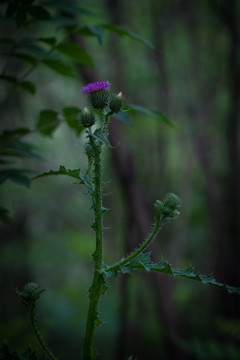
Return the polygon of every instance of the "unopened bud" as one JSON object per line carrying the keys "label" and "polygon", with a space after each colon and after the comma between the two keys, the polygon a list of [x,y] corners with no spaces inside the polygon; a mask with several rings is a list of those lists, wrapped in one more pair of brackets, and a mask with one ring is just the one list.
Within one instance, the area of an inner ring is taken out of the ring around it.
{"label": "unopened bud", "polygon": [[89,94],[89,104],[94,108],[98,110],[103,110],[108,104],[109,96],[109,92],[106,90],[98,90],[100,91],[96,91]]}
{"label": "unopened bud", "polygon": [[122,93],[120,91],[120,93],[116,95],[116,94],[111,95],[109,103],[109,107],[112,113],[118,113],[121,109],[123,101]]}
{"label": "unopened bud", "polygon": [[95,115],[92,111],[87,108],[84,108],[84,109],[80,116],[80,121],[83,126],[87,128],[93,126],[96,120]]}

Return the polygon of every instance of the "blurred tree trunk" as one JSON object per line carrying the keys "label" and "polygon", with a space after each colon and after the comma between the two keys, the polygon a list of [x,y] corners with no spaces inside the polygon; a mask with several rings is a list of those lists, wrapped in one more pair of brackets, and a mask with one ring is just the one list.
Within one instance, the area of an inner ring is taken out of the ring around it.
{"label": "blurred tree trunk", "polygon": [[[240,56],[239,52],[240,44],[240,36],[239,19],[240,11],[239,2],[232,0],[226,2],[222,2],[218,8],[218,15],[227,31],[229,39],[229,46],[228,63],[226,77],[229,81],[229,112],[227,120],[226,134],[228,158],[228,177],[225,186],[225,195],[226,197],[225,208],[227,224],[227,236],[224,241],[228,244],[228,252],[223,258],[219,258],[219,262],[224,270],[225,281],[234,285],[240,285],[240,269],[239,265],[240,249],[240,152],[239,144],[240,118]],[[229,298],[226,295],[224,299],[225,307],[225,314],[233,318],[240,315],[240,305],[239,300],[234,297]]]}
{"label": "blurred tree trunk", "polygon": [[[139,235],[138,243],[142,241],[148,234],[151,222],[147,208],[145,203],[143,193],[138,185],[137,176],[134,164],[134,160],[132,152],[121,136],[122,132],[122,124],[118,122],[111,123],[110,136],[111,143],[116,144],[120,141],[120,145],[112,153],[117,173],[126,199],[128,212],[127,216],[129,220],[128,223],[130,227],[127,232],[131,234],[132,221],[134,223]],[[176,318],[173,305],[171,301],[170,289],[168,279],[155,274],[151,274],[152,286],[156,302],[156,308],[160,323],[163,324],[165,337],[164,341],[166,346],[166,358],[173,359],[173,358],[180,359],[179,349],[173,340],[176,333]],[[124,19],[123,1],[108,0],[107,2],[110,16],[113,23],[123,25]],[[116,69],[116,74],[124,73],[123,60],[116,43],[112,42],[110,47],[111,49],[111,54],[115,54],[113,63],[117,64]],[[121,350],[128,337],[128,333],[120,330],[121,337],[119,343],[118,353],[120,353],[119,360],[126,358],[127,354],[124,354]],[[165,78],[165,84],[164,91],[166,100],[168,96],[167,81],[164,64],[163,62],[160,71]],[[124,85],[121,81],[122,78],[116,75],[115,81],[119,89],[124,89]],[[122,302],[125,303],[127,295],[126,290],[121,296]],[[137,354],[139,344],[136,344],[136,348],[133,354]],[[128,248],[133,248],[131,244],[124,247]],[[121,282],[125,282],[127,278],[123,277]],[[138,324],[134,331],[139,330]],[[126,243],[131,238],[126,238]]]}
{"label": "blurred tree trunk", "polygon": [[[239,143],[239,119],[240,81],[239,58],[238,50],[239,46],[239,34],[238,13],[235,0],[228,3],[220,2],[221,6],[214,7],[220,20],[225,22],[229,35],[229,64],[226,76],[229,80],[229,97],[230,107],[229,116],[227,120],[227,131],[222,135],[226,137],[229,162],[229,166],[227,180],[223,187],[214,171],[211,159],[212,150],[212,140],[215,134],[206,130],[209,129],[208,123],[214,118],[214,114],[211,110],[211,105],[214,101],[213,89],[214,85],[209,82],[209,79],[203,81],[203,71],[200,56],[201,50],[199,46],[200,42],[199,32],[198,3],[187,0],[186,7],[188,32],[190,37],[190,43],[192,50],[192,65],[195,82],[197,85],[196,99],[200,99],[195,103],[190,105],[192,120],[194,137],[196,141],[196,148],[200,163],[204,171],[206,192],[206,199],[211,218],[212,230],[212,235],[214,243],[215,263],[215,271],[219,280],[235,286],[239,285],[239,221],[240,217],[239,210]],[[225,314],[233,317],[239,314],[239,301],[234,297],[224,293],[221,297],[223,300]]]}

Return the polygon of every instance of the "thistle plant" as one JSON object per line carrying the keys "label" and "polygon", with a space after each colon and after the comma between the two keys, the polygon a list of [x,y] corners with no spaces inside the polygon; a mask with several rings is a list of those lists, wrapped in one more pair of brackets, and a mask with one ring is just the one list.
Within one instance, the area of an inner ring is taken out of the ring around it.
{"label": "thistle plant", "polygon": [[[168,262],[162,259],[159,263],[153,263],[150,257],[150,253],[145,251],[154,240],[163,226],[175,219],[179,216],[179,212],[182,202],[178,196],[172,193],[168,193],[161,201],[157,200],[154,205],[155,209],[155,216],[152,228],[146,239],[131,253],[117,262],[111,265],[106,264],[103,257],[103,244],[104,240],[103,235],[103,215],[106,210],[103,203],[102,158],[102,151],[104,146],[111,147],[108,138],[108,130],[111,117],[122,111],[123,101],[123,97],[121,92],[114,94],[110,93],[110,83],[107,81],[100,81],[86,85],[82,89],[82,93],[88,97],[88,106],[83,109],[79,115],[79,126],[85,127],[86,141],[84,146],[84,150],[88,159],[88,166],[86,172],[82,173],[80,169],[72,170],[68,169],[64,166],[60,166],[58,170],[51,170],[42,174],[35,178],[54,175],[66,175],[74,178],[80,184],[85,185],[92,200],[92,207],[94,211],[94,219],[92,227],[95,232],[95,249],[92,255],[94,266],[92,281],[89,290],[89,304],[86,323],[84,343],[82,349],[82,360],[91,360],[95,359],[96,355],[94,348],[94,336],[97,326],[101,324],[98,312],[98,306],[100,297],[104,294],[107,288],[106,282],[108,277],[117,277],[120,273],[131,274],[133,270],[142,269],[148,272],[155,271],[200,281],[204,284],[208,284],[224,288],[230,293],[235,293],[240,294],[240,289],[219,283],[213,279],[212,275],[199,275],[195,273],[192,266],[182,270],[172,267]],[[30,284],[25,287],[23,291],[18,293],[27,309],[30,319],[36,335],[41,345],[47,356],[51,359],[56,359],[42,338],[37,328],[36,323],[35,305],[42,291],[36,284]]]}

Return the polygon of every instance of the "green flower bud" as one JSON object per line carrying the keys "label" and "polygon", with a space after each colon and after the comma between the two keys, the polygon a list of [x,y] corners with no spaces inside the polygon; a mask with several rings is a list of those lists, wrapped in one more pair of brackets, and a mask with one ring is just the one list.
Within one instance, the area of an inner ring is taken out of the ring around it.
{"label": "green flower bud", "polygon": [[123,101],[122,93],[120,91],[120,93],[116,95],[117,94],[112,94],[110,98],[109,105],[109,107],[112,113],[118,113],[121,109]]}
{"label": "green flower bud", "polygon": [[178,196],[172,193],[168,193],[164,199],[163,202],[164,202],[164,206],[167,207],[172,210],[177,209],[181,207],[182,201]]}
{"label": "green flower bud", "polygon": [[88,97],[89,103],[93,108],[94,108],[98,110],[103,110],[108,104],[109,96],[109,92],[106,90],[100,90],[93,92],[89,93],[89,99]]}
{"label": "green flower bud", "polygon": [[87,128],[93,125],[96,121],[95,115],[92,111],[87,108],[84,108],[84,109],[80,116],[80,121],[83,126]]}
{"label": "green flower bud", "polygon": [[34,308],[37,300],[38,300],[41,294],[41,293],[45,291],[45,289],[40,289],[39,285],[34,283],[27,283],[21,292],[17,289],[15,290],[18,295],[19,295],[21,299],[23,304],[29,309],[30,308]]}
{"label": "green flower bud", "polygon": [[182,204],[182,200],[176,195],[172,193],[170,193],[166,195],[166,197],[161,201],[157,200],[155,203],[155,209],[156,207],[158,213],[162,218],[165,221],[170,221],[178,217],[180,213],[178,210]]}

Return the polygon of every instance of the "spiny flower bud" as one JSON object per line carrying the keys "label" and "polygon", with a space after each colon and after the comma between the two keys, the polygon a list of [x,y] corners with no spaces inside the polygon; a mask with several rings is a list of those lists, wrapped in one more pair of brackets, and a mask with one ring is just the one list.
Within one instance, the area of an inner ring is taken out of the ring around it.
{"label": "spiny flower bud", "polygon": [[109,96],[109,92],[105,90],[98,90],[100,91],[93,92],[89,94],[89,96],[88,100],[90,105],[94,108],[98,110],[103,110],[108,104]]}
{"label": "spiny flower bud", "polygon": [[155,203],[155,207],[160,215],[161,215],[164,221],[170,221],[178,217],[180,213],[178,210],[182,204],[182,200],[176,195],[172,193],[168,193],[162,201],[157,200]]}
{"label": "spiny flower bud", "polygon": [[87,108],[84,108],[84,109],[80,116],[80,121],[83,126],[87,128],[93,125],[94,125],[94,124],[96,120],[95,115],[92,111]]}
{"label": "spiny flower bud", "polygon": [[39,285],[34,283],[27,283],[21,292],[17,289],[15,289],[16,293],[20,296],[21,299],[23,304],[28,308],[34,308],[37,300],[38,300],[41,294],[41,293],[45,291],[45,289],[40,289]]}
{"label": "spiny flower bud", "polygon": [[118,113],[121,109],[123,101],[122,93],[121,92],[118,94],[112,94],[110,98],[109,105],[109,107],[112,113]]}
{"label": "spiny flower bud", "polygon": [[99,110],[103,110],[108,104],[109,96],[109,92],[107,91],[110,87],[110,83],[107,81],[100,81],[88,84],[82,88],[82,92],[89,95],[89,104],[94,108]]}

